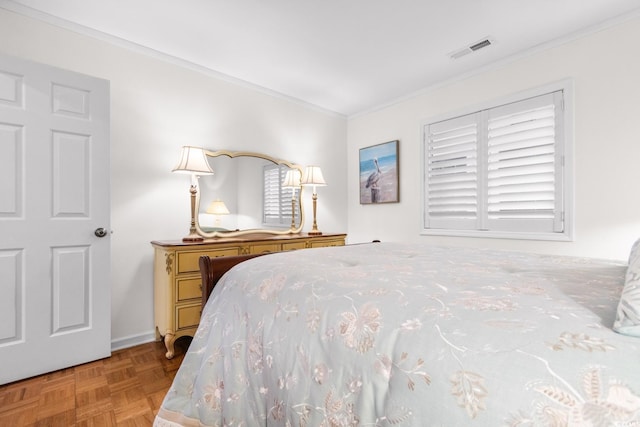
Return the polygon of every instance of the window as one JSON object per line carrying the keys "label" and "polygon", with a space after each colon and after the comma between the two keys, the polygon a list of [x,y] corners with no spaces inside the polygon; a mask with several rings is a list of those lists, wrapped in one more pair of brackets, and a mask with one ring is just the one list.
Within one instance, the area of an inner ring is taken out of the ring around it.
{"label": "window", "polygon": [[[264,180],[263,195],[263,223],[266,225],[287,227],[291,225],[292,219],[292,194],[291,190],[282,188],[282,184],[289,169],[286,165],[265,165],[263,171]],[[295,215],[299,215],[297,205]]]}
{"label": "window", "polygon": [[569,198],[566,167],[564,89],[547,93],[431,123],[424,126],[424,169],[425,175],[424,220],[425,233],[432,234],[467,235],[473,236],[560,239],[570,237],[567,210]]}

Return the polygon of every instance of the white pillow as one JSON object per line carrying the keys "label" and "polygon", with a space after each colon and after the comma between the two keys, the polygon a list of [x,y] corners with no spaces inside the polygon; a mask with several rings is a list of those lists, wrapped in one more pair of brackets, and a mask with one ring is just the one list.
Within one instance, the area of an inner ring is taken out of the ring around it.
{"label": "white pillow", "polygon": [[614,323],[613,329],[622,334],[640,337],[640,239],[638,239],[632,247],[629,258],[629,262],[625,278],[625,283],[617,311],[616,319]]}

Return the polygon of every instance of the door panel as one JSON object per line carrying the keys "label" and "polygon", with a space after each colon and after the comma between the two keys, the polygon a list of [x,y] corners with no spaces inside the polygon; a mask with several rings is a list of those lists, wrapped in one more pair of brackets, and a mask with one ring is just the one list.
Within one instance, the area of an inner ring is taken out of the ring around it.
{"label": "door panel", "polygon": [[0,193],[2,196],[0,199],[0,218],[17,217],[21,216],[23,189],[22,177],[24,172],[22,167],[23,163],[23,154],[24,148],[22,126],[18,125],[5,124],[0,122]]}
{"label": "door panel", "polygon": [[58,334],[89,327],[89,302],[87,298],[89,293],[88,284],[90,283],[87,274],[89,270],[88,247],[67,247],[63,248],[53,248],[52,258],[53,262],[52,300],[53,318],[53,327],[52,334]]}
{"label": "door panel", "polygon": [[53,174],[53,217],[69,216],[88,217],[90,172],[90,161],[88,157],[90,150],[90,136],[73,134],[57,131],[53,131],[52,138],[53,162],[52,160]]}
{"label": "door panel", "polygon": [[24,289],[24,282],[21,272],[21,268],[23,252],[19,250],[0,250],[0,276],[2,279],[2,287],[0,291],[2,295],[0,299],[0,345],[15,342],[21,339],[23,309],[22,304]]}
{"label": "door panel", "polygon": [[11,57],[0,55],[0,364],[0,384],[109,356],[110,352],[110,237],[98,238],[93,232],[97,228],[109,229],[109,85],[107,81]]}

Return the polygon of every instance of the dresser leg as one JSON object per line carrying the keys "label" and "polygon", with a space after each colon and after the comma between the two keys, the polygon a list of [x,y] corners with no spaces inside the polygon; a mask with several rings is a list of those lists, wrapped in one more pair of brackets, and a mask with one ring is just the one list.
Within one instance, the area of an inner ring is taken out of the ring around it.
{"label": "dresser leg", "polygon": [[164,337],[164,342],[167,349],[166,358],[171,360],[174,356],[175,352],[174,348],[175,336],[172,331],[167,331]]}

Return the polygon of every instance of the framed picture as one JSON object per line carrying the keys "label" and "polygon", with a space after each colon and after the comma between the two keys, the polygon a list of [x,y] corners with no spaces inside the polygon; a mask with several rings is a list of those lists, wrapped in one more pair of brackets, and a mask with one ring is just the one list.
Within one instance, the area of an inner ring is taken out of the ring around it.
{"label": "framed picture", "polygon": [[399,202],[399,191],[398,140],[396,140],[360,149],[359,155],[360,204],[394,203]]}

